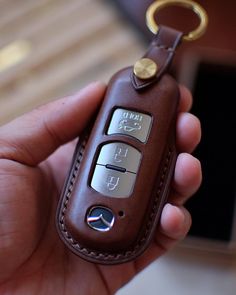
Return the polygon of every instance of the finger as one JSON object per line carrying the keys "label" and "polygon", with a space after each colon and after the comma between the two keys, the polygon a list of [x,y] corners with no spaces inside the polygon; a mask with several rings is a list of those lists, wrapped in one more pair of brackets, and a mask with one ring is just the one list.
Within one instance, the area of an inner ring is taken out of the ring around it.
{"label": "finger", "polygon": [[185,237],[189,230],[191,225],[191,217],[188,211],[183,207],[177,207],[167,203],[163,209],[160,221],[160,225],[154,238],[154,242],[151,245],[145,252],[144,254],[135,261],[135,271],[139,272],[156,259],[167,251],[174,247],[177,243]]}
{"label": "finger", "polygon": [[189,113],[180,113],[178,116],[177,120],[176,133],[176,143],[178,151],[183,152],[187,152],[191,153],[196,147],[199,143],[201,138],[201,127],[199,119],[195,116]]}
{"label": "finger", "polygon": [[[161,216],[160,227],[160,231],[167,239],[168,243],[164,243],[162,242],[164,248],[168,249],[170,248],[172,244],[172,240],[176,241],[184,238],[189,230],[191,225],[191,216],[189,212],[184,207],[180,206],[179,207],[168,203],[169,204],[166,204],[164,208]],[[159,242],[161,241],[157,239]]]}
{"label": "finger", "polygon": [[105,86],[101,83],[96,82],[81,90],[78,94],[71,96],[52,102],[16,119],[8,124],[0,128],[0,158],[5,158],[10,159],[29,165],[36,165],[46,158],[61,145],[75,138],[85,127],[88,121],[99,105],[103,97],[105,89]]}
{"label": "finger", "polygon": [[178,156],[177,160],[172,187],[173,187],[173,191],[170,197],[169,201],[175,204],[184,204],[190,196],[192,196],[198,189],[201,183],[202,179],[201,165],[198,159],[189,154],[183,153]]}
{"label": "finger", "polygon": [[[68,173],[74,153],[77,140],[74,140],[67,143],[59,148],[48,158],[47,163],[50,163],[50,168],[51,166],[50,172],[53,173],[54,177],[54,181],[55,181],[59,192],[62,188],[66,177]],[[60,168],[63,167],[63,169]]]}
{"label": "finger", "polygon": [[180,92],[180,99],[179,108],[179,112],[187,112],[191,109],[192,103],[192,95],[191,93],[185,86],[181,85],[179,86]]}

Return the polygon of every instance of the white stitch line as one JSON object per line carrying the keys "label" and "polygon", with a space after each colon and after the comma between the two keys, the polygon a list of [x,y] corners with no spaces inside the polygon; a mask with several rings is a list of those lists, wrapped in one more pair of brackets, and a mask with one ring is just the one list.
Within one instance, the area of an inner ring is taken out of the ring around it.
{"label": "white stitch line", "polygon": [[161,49],[165,49],[165,50],[170,52],[174,52],[174,49],[171,47],[167,47],[163,45],[157,45],[156,47]]}
{"label": "white stitch line", "polygon": [[165,51],[174,52],[175,51],[174,47],[168,47],[164,45],[157,45],[155,41],[151,44],[153,45],[157,48],[167,50]]}
{"label": "white stitch line", "polygon": [[[147,222],[146,230],[144,234],[142,239],[136,244],[133,251],[127,251],[124,253],[120,253],[113,255],[105,253],[99,253],[90,251],[87,249],[80,246],[77,241],[76,241],[70,236],[69,232],[65,229],[64,219],[65,212],[67,209],[65,205],[67,205],[66,202],[63,203],[64,207],[61,215],[60,222],[60,226],[61,226],[66,237],[73,245],[73,247],[78,248],[80,252],[81,252],[85,255],[86,255],[97,258],[101,257],[105,260],[115,259],[118,260],[119,258],[126,257],[129,255],[133,255],[141,246],[146,240],[146,238],[150,231],[150,228],[153,222],[153,218],[156,214],[157,204],[152,208],[150,215],[150,219],[148,223]],[[81,161],[83,157],[83,154],[86,143],[86,138],[82,143],[81,147],[81,151],[79,152],[80,156],[77,160],[77,163],[75,167],[79,168]],[[169,162],[171,158],[172,151],[169,149],[168,155],[167,155],[161,178],[165,176]],[[161,191],[164,182],[161,182],[158,187],[158,191],[154,201],[155,204],[156,199],[158,204],[159,197],[159,194]],[[75,180],[75,177],[72,177],[71,182],[73,182],[72,189],[70,185],[67,195],[69,199],[70,198]],[[74,174],[73,172],[72,175]]]}

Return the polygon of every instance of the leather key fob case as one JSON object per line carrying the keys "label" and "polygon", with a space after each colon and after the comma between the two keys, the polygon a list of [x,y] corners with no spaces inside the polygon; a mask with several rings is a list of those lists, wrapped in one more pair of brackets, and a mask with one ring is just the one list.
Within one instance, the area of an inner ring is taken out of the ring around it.
{"label": "leather key fob case", "polygon": [[57,225],[59,234],[68,247],[77,255],[89,261],[104,264],[116,264],[129,261],[140,255],[147,247],[151,241],[159,221],[160,215],[168,196],[176,160],[175,134],[177,110],[179,102],[179,88],[176,82],[166,71],[176,48],[182,38],[182,34],[169,28],[161,27],[144,58],[148,58],[157,64],[157,71],[154,76],[149,79],[140,79],[134,73],[132,67],[121,70],[110,81],[105,98],[89,137],[84,136],[80,139],[75,152],[70,172],[62,193],[57,213]]}

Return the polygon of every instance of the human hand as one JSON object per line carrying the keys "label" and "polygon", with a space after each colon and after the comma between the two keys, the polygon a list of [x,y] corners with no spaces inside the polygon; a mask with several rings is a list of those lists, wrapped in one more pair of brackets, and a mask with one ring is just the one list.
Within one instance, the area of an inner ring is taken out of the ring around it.
{"label": "human hand", "polygon": [[187,112],[191,105],[192,99],[190,94],[184,87],[180,87],[181,91],[181,98],[177,123],[177,146],[180,153],[177,160],[170,198],[163,210],[159,227],[157,229],[154,241],[143,255],[134,261],[122,265],[110,266],[95,265],[79,258],[69,251],[59,238],[54,224],[55,214],[59,196],[72,156],[75,143],[71,141],[83,130],[104,96],[105,86],[100,83],[93,83],[75,95],[55,101],[36,109],[0,128],[0,294],[23,295],[41,294],[45,295],[58,294],[80,295],[101,294],[112,294],[131,279],[151,262],[167,251],[186,235],[191,225],[191,216],[183,206],[184,202],[198,189],[201,181],[201,169],[199,161],[190,155],[200,140],[200,125],[198,119]]}

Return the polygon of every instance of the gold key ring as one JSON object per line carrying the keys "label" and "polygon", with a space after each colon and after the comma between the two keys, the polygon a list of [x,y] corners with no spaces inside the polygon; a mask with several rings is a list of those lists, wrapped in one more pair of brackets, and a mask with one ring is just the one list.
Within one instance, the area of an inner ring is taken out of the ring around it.
{"label": "gold key ring", "polygon": [[191,9],[191,10],[197,14],[200,20],[200,23],[197,29],[183,36],[184,41],[192,41],[197,39],[202,36],[205,32],[208,24],[208,17],[206,11],[197,3],[191,0],[158,0],[149,6],[146,13],[146,19],[147,25],[150,31],[155,34],[158,32],[159,28],[154,18],[155,13],[156,13],[165,7],[173,5],[179,6]]}

